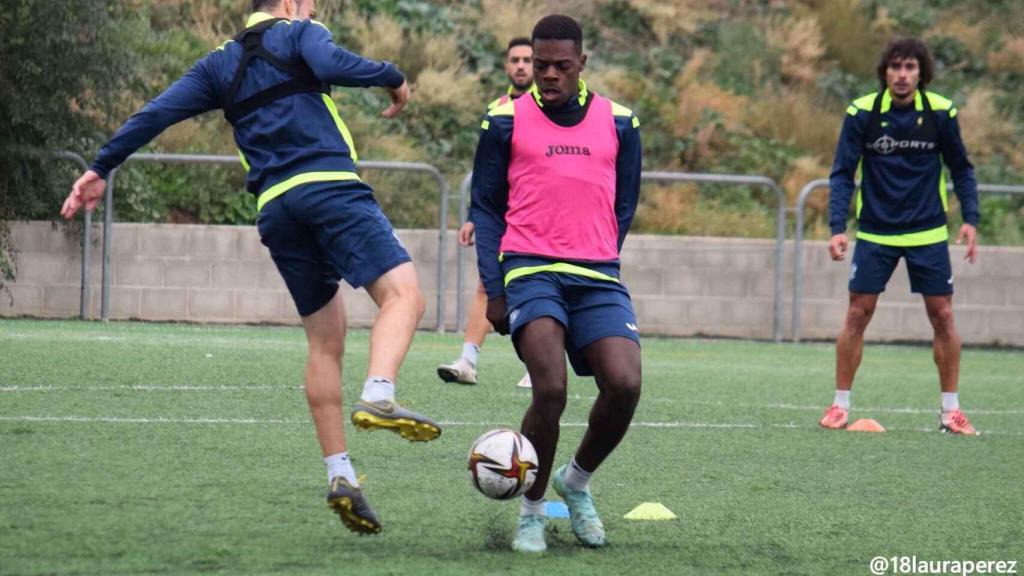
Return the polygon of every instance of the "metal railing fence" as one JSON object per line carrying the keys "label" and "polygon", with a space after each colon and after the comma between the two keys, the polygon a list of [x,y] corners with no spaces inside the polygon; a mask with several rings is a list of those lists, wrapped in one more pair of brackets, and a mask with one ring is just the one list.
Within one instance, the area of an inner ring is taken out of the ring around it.
{"label": "metal railing fence", "polygon": [[[446,238],[449,195],[449,184],[438,168],[430,164],[413,162],[397,162],[365,160],[359,162],[358,169],[406,171],[427,173],[437,182],[439,190],[440,213],[438,227],[438,254],[436,315],[437,313],[436,331],[444,332],[446,273]],[[110,244],[113,216],[113,192],[118,169],[114,169],[108,176],[106,194],[104,202],[104,219],[102,253],[101,319],[109,320],[110,276]],[[240,162],[238,156],[218,155],[143,153],[138,153],[129,157],[125,162],[134,161],[202,164],[221,164],[236,165]],[[83,283],[84,285],[87,266],[83,263]]]}
{"label": "metal railing fence", "polygon": [[[89,249],[91,242],[92,213],[88,210],[84,212],[82,244],[81,265],[80,310],[80,319],[87,319],[88,315],[91,296],[91,273],[89,259]],[[88,170],[88,163],[78,154],[67,151],[60,151],[53,154],[54,158],[70,160],[76,163],[83,173]]]}
{"label": "metal railing fence", "polygon": [[[768,187],[777,197],[776,234],[774,250],[772,335],[775,341],[781,341],[783,336],[782,316],[783,268],[786,216],[786,198],[784,190],[771,178],[759,176],[654,171],[647,171],[640,174],[643,181],[668,182],[685,182],[731,184]],[[462,251],[458,250],[457,269],[459,275],[457,281],[457,331],[462,329],[464,301],[463,294],[464,284],[463,271],[464,267]],[[460,190],[459,213],[460,227],[466,217],[465,210],[471,183],[471,172],[463,180]]]}

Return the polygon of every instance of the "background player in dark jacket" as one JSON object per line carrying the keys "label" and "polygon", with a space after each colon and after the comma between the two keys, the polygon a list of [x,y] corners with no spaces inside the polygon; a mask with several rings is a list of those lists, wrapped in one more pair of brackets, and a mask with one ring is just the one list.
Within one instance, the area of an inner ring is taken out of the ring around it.
{"label": "background player in dark jacket", "polygon": [[931,81],[934,64],[927,47],[918,39],[908,38],[892,41],[882,54],[877,70],[882,90],[855,100],[847,110],[830,178],[830,256],[841,261],[847,252],[846,221],[858,169],[862,174],[861,187],[855,202],[859,227],[849,282],[850,302],[845,322],[837,340],[836,398],[818,424],[835,429],[847,426],[850,390],[863,353],[863,335],[889,279],[900,258],[905,259],[913,292],[921,293],[934,333],[933,349],[942,393],[941,431],[970,435],[977,433],[958,406],[958,382],[961,341],[954,324],[952,304],[953,278],[948,247],[946,184],[943,163],[950,169],[964,220],[956,243],[967,242],[966,260],[973,264],[977,255],[976,228],[979,218],[976,181],[960,135],[956,109],[951,101],[925,89]]}
{"label": "background player in dark jacket", "polygon": [[91,210],[105,191],[105,177],[131,154],[174,123],[213,109],[222,109],[231,125],[248,175],[247,188],[258,197],[258,229],[288,287],[305,328],[309,349],[305,375],[306,395],[328,471],[328,502],[353,532],[379,532],[381,523],[364,498],[348,456],[343,425],[341,364],[346,328],[344,308],[337,282],[342,277],[355,288],[364,287],[381,310],[371,332],[369,369],[360,400],[353,405],[352,422],[364,429],[390,429],[413,441],[431,440],[441,433],[437,423],[394,403],[394,382],[424,309],[416,272],[409,256],[366,185],[355,172],[357,157],[352,138],[329,95],[331,85],[387,88],[393,102],[382,114],[391,118],[400,112],[410,95],[402,74],[392,64],[370,61],[336,46],[327,27],[313,19],[315,0],[253,0],[254,11],[243,32],[196,63],[189,72],[129,119],[103,148],[90,169],[77,180],[61,211],[69,219],[83,206]]}
{"label": "background player in dark jacket", "polygon": [[[487,297],[482,282],[479,282],[472,306],[469,311],[462,354],[460,358],[449,364],[440,364],[437,369],[438,377],[447,382],[457,382],[461,384],[473,385],[477,383],[477,366],[478,356],[487,335],[492,327],[486,316]],[[488,111],[519,97],[528,91],[533,83],[532,45],[530,39],[525,37],[510,39],[505,55],[505,71],[510,83],[506,93],[489,103],[487,107]],[[474,245],[475,224],[468,219],[459,230],[458,239],[461,246],[466,247]],[[530,388],[531,384],[528,371],[516,385],[521,388]]]}

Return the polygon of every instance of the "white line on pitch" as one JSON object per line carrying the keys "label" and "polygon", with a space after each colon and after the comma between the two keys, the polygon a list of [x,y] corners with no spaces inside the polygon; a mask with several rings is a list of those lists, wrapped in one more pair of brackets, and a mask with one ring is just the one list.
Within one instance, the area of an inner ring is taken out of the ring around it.
{"label": "white line on pitch", "polygon": [[[271,424],[301,425],[309,424],[308,420],[263,419],[245,418],[163,418],[66,416],[0,416],[0,422],[99,423],[156,424]],[[758,424],[754,423],[717,423],[676,421],[656,422],[634,421],[631,426],[637,428],[664,429],[711,429],[756,430],[760,429],[817,430],[816,426],[799,425],[795,423]],[[515,428],[516,424],[509,422],[484,422],[440,421],[439,425],[455,427],[500,427]],[[926,428],[890,428],[889,431],[902,432],[936,433],[938,429]],[[984,430],[984,435],[1024,436],[1022,432],[991,430]],[[563,422],[560,426],[570,428],[583,428],[589,425],[585,422]]]}
{"label": "white line on pitch", "polygon": [[149,418],[115,417],[63,416],[0,416],[0,421],[21,422],[59,422],[82,423],[123,423],[146,424],[284,424],[297,423],[300,421],[291,421],[278,419],[226,418]]}
{"label": "white line on pitch", "polygon": [[[226,391],[284,391],[301,390],[302,386],[250,385],[172,385],[168,386],[152,385],[84,386],[26,386],[14,385],[12,386],[0,386],[0,393],[33,392],[78,391],[147,391],[155,392]],[[792,410],[818,412],[822,410],[823,406],[789,404],[785,403],[748,404],[728,403],[720,401],[678,400],[663,397],[646,399],[646,401],[684,405],[715,406],[756,410]],[[855,409],[859,413],[919,414],[935,414],[938,410],[934,408],[900,407],[859,407]],[[972,408],[967,411],[971,414],[986,415],[1024,415],[1024,409],[1013,409],[1001,410]],[[566,397],[571,400],[595,401],[597,397],[577,394],[570,394]],[[525,393],[509,395],[515,397],[527,397]]]}
{"label": "white line on pitch", "polygon": [[[741,404],[706,401],[686,401],[687,404],[721,406],[726,407],[738,407],[756,409],[791,410],[812,411],[824,411],[824,406],[797,405],[781,403],[769,404]],[[859,413],[873,412],[903,414],[934,414],[939,412],[939,408],[893,407],[857,407],[853,409]],[[1024,415],[1024,409],[995,410],[967,408],[966,412],[970,414],[999,415]]]}
{"label": "white line on pitch", "polygon": [[301,390],[302,386],[244,385],[172,385],[168,386],[150,385],[118,385],[116,386],[8,386],[0,387],[0,392],[45,392],[68,391],[120,391],[124,390],[137,391],[233,391],[254,390],[258,391],[269,390]]}

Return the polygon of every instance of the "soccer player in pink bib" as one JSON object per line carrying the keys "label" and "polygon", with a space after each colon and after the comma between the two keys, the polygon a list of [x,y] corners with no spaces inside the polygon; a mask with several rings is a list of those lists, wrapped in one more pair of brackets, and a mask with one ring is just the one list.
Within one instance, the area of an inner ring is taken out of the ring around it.
{"label": "soccer player in pink bib", "polygon": [[[641,170],[640,123],[632,111],[588,90],[579,78],[588,58],[582,53],[582,30],[577,22],[568,16],[552,15],[539,20],[532,33],[535,83],[529,94],[493,108],[484,121],[474,164],[471,219],[476,225],[479,272],[488,297],[487,316],[500,334],[509,334],[533,381],[532,401],[520,427],[537,450],[539,461],[537,480],[523,498],[513,549],[523,552],[544,552],[545,494],[549,478],[568,507],[574,534],[587,547],[603,547],[606,535],[588,487],[590,477],[620,442],[629,426],[641,392],[641,357],[636,320],[628,291],[619,278],[619,253],[637,207]],[[552,473],[561,415],[567,402],[567,354],[575,372],[582,376],[594,376],[599,390],[583,440],[570,461]]]}

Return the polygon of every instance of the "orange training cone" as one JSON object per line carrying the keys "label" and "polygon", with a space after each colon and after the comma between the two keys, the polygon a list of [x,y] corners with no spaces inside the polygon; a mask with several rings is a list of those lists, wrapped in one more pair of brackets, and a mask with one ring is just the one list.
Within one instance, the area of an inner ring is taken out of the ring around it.
{"label": "orange training cone", "polygon": [[875,419],[858,419],[846,428],[849,431],[872,432],[885,432],[885,428],[879,424]]}

